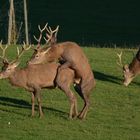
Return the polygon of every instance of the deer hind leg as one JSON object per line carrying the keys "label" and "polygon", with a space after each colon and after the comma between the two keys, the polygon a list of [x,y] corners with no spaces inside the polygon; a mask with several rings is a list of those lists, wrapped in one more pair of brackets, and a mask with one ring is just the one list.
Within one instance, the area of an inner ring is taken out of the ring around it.
{"label": "deer hind leg", "polygon": [[77,108],[77,100],[70,88],[69,86],[62,85],[58,83],[59,88],[63,91],[64,91],[64,92],[67,96],[69,98],[70,104],[69,118],[71,119],[77,117],[78,113]]}
{"label": "deer hind leg", "polygon": [[70,103],[70,107],[69,116],[70,119],[77,117],[78,113],[77,108],[77,100],[75,96],[74,95],[71,90],[64,87],[61,87],[61,88],[65,93],[69,99]]}
{"label": "deer hind leg", "polygon": [[67,69],[64,69],[60,71],[57,76],[56,81],[57,84],[60,89],[66,94],[69,99],[70,103],[70,108],[69,117],[70,119],[76,117],[77,117],[78,113],[77,108],[77,100],[70,88],[70,86],[73,82],[74,75],[74,71],[73,73],[71,69],[71,71],[67,71]]}
{"label": "deer hind leg", "polygon": [[86,97],[84,93],[84,106],[81,112],[79,113],[78,118],[80,119],[84,119],[86,117],[90,104],[89,97],[87,95]]}
{"label": "deer hind leg", "polygon": [[89,89],[88,84],[85,84],[81,79],[81,83],[76,85],[75,87],[74,87],[76,91],[84,101],[84,105],[81,111],[78,116],[79,119],[84,119],[86,117],[90,104],[89,96],[90,92]]}
{"label": "deer hind leg", "polygon": [[85,118],[90,104],[89,97],[90,96],[86,96],[86,92],[85,92],[80,88],[82,87],[77,86],[79,87],[75,86],[75,89],[76,91],[84,101],[84,105],[81,111],[78,116],[79,119],[84,119]]}
{"label": "deer hind leg", "polygon": [[85,103],[83,108],[80,114],[79,113],[79,118],[82,119],[84,119],[86,117],[90,104],[90,96],[91,92],[95,86],[95,81],[94,77],[91,77],[86,79],[81,81],[81,85],[79,86],[81,86],[81,90],[83,97],[84,103]]}

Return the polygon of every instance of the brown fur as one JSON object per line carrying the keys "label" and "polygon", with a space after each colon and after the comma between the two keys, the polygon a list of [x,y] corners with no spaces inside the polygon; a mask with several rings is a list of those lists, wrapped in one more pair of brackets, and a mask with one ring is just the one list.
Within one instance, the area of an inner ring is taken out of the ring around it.
{"label": "brown fur", "polygon": [[140,74],[140,49],[139,49],[136,55],[133,59],[131,63],[130,62],[129,66],[125,65],[123,69],[124,69],[124,85],[128,86],[134,78],[136,76],[139,74]]}
{"label": "brown fur", "polygon": [[[30,64],[44,63],[57,61],[59,60],[61,64],[62,59],[63,60],[63,64],[60,66],[59,70],[61,70],[69,67],[75,71],[75,77],[81,79],[79,84],[77,84],[76,89],[79,94],[83,99],[85,103],[83,109],[79,115],[79,118],[84,118],[86,115],[89,105],[89,98],[91,90],[93,89],[95,85],[95,81],[94,76],[92,70],[90,66],[87,58],[79,45],[73,42],[63,42],[61,43],[55,43],[53,44],[48,48],[44,50],[44,49],[40,48],[35,51],[29,63]],[[58,74],[59,76],[59,73]]]}
{"label": "brown fur", "polygon": [[[57,71],[59,64],[53,63],[45,64],[31,65],[25,68],[21,69],[17,68],[17,64],[15,63],[11,64],[5,64],[2,71],[0,73],[0,79],[8,78],[10,82],[12,85],[24,88],[28,91],[32,93],[32,116],[34,116],[34,101],[36,96],[39,106],[39,111],[40,117],[43,116],[42,107],[41,108],[40,90],[43,88],[48,88],[53,87],[55,86],[54,81],[56,77]],[[59,75],[56,80],[58,87],[62,89],[68,97],[70,101],[70,111],[69,116],[70,118],[78,116],[77,115],[77,102],[75,97],[73,93],[70,88],[70,86],[74,81],[73,82],[74,76],[74,71],[68,68],[59,72]]]}

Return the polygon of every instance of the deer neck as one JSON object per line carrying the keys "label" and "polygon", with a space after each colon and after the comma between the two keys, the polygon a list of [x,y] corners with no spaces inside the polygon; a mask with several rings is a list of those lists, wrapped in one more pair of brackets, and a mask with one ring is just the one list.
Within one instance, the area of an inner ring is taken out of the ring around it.
{"label": "deer neck", "polygon": [[[49,59],[55,61],[61,57],[64,51],[64,46],[57,44],[51,48],[49,53],[49,57],[48,61]],[[48,56],[47,55],[47,57],[48,57]]]}
{"label": "deer neck", "polygon": [[15,71],[9,76],[9,80],[12,85],[22,87],[24,86],[23,82],[24,83],[25,76],[24,72],[25,73],[23,69],[15,69]]}
{"label": "deer neck", "polygon": [[60,44],[61,43],[57,44],[56,43],[55,52],[57,55],[57,56],[61,56],[63,54],[65,46]]}
{"label": "deer neck", "polygon": [[130,72],[135,76],[136,75],[140,73],[140,60],[139,60],[135,57],[130,64],[129,67]]}

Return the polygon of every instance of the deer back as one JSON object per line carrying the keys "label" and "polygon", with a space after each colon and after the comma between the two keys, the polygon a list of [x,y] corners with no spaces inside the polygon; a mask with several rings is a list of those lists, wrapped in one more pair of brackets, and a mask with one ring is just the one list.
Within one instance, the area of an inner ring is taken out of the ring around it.
{"label": "deer back", "polygon": [[59,64],[53,63],[50,63],[46,64],[42,64],[30,65],[26,68],[27,78],[28,76],[28,81],[27,83],[32,85],[36,86],[36,85],[42,88],[43,87],[55,86],[54,85],[54,80],[56,76],[57,72],[57,67],[58,69]]}

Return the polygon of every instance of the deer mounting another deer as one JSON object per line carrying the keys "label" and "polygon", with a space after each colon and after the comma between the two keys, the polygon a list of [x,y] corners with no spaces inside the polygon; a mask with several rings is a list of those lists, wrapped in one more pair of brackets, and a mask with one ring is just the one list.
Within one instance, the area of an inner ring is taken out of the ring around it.
{"label": "deer mounting another deer", "polygon": [[19,56],[20,58],[23,53],[23,51],[27,50],[29,48],[25,48],[25,44],[21,51],[18,50],[18,55],[16,59],[10,63],[5,58],[5,51],[7,47],[5,48],[4,49],[1,44],[1,47],[3,51],[3,56],[0,57],[3,58],[3,65],[2,70],[0,73],[0,79],[5,79],[5,78],[9,79],[10,83],[15,86],[20,87],[21,87],[32,93],[32,116],[34,116],[35,97],[37,99],[39,107],[39,114],[41,118],[43,115],[43,113],[41,105],[41,99],[40,92],[42,88],[46,88],[55,87],[55,82],[60,89],[63,90],[68,97],[70,101],[70,108],[69,117],[71,118],[76,117],[78,113],[77,110],[77,102],[76,98],[70,88],[71,84],[75,83],[74,82],[74,71],[68,68],[63,70],[59,72],[59,75],[56,79],[57,71],[59,64],[54,63],[44,64],[31,65],[21,69],[19,68],[18,67],[18,62]]}
{"label": "deer mounting another deer", "polygon": [[[46,31],[47,31],[45,40],[48,47],[42,47],[42,49],[40,45],[37,45],[37,50],[36,48],[29,62],[28,61],[28,65],[43,63],[54,62],[58,62],[58,61],[63,65],[60,65],[58,71],[61,71],[63,69],[70,68],[74,70],[75,72],[75,77],[80,79],[80,83],[76,85],[76,89],[79,93],[79,94],[82,98],[84,100],[85,104],[79,116],[79,118],[85,118],[86,115],[89,107],[89,98],[91,91],[94,87],[95,85],[95,81],[93,73],[86,56],[81,48],[77,43],[68,41],[67,42],[57,43],[57,35],[59,27],[59,26],[54,30],[52,30],[50,26],[49,29],[46,25]],[[59,72],[58,73],[59,76]]]}
{"label": "deer mounting another deer", "polygon": [[137,75],[140,74],[140,47],[136,54],[131,63],[128,65],[127,64],[123,65],[122,61],[121,57],[122,59],[122,52],[119,54],[117,54],[119,58],[119,62],[117,63],[123,70],[124,82],[122,83],[126,86],[128,86]]}

